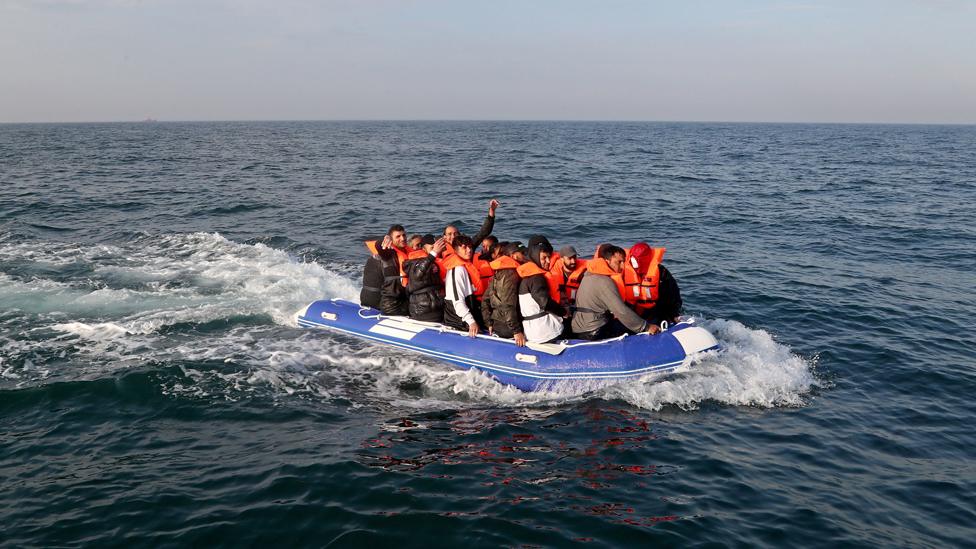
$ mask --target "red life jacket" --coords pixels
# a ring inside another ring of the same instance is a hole
[[[483,282],[478,269],[472,262],[463,260],[459,255],[455,254],[447,258],[443,261],[443,265],[445,272],[462,265],[467,271],[473,287],[475,297],[480,300],[486,290],[486,286]]]
[[[558,285],[549,272],[544,270],[533,262],[529,261],[518,267],[517,272],[522,279],[541,274],[545,277],[549,290],[549,297],[556,303],[560,303],[559,298],[560,300]]]
[[[623,299],[624,293],[624,289],[623,274],[615,272],[610,268],[608,262],[601,258],[596,258],[588,262],[587,267],[587,272],[596,274],[609,276],[614,282],[620,295]]]
[[[651,260],[645,273],[640,282],[640,291],[637,303],[637,311],[639,314],[647,311],[653,308],[659,298],[660,263],[667,248],[653,248]]]

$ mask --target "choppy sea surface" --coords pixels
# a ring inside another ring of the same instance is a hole
[[[0,546],[159,545],[466,546],[970,546],[976,538],[976,294],[976,126],[472,122],[284,122],[0,125]],[[534,232],[587,252],[604,240],[625,246],[642,239],[668,248],[664,261],[681,285],[687,312],[719,337],[725,351],[704,357],[682,372],[593,390],[524,394],[479,375],[350,337],[296,327],[294,313],[316,298],[357,298],[365,238],[398,221],[411,233],[439,232],[448,221],[474,233],[491,197],[500,200],[495,235],[523,241]]]

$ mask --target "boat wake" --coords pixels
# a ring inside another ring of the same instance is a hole
[[[160,390],[176,398],[213,398],[231,400],[251,398],[298,398],[341,402],[350,405],[426,409],[493,406],[550,407],[588,399],[619,400],[647,410],[673,406],[691,410],[707,402],[765,407],[800,406],[820,382],[814,374],[814,361],[798,356],[767,333],[725,319],[698,320],[721,341],[723,351],[700,356],[692,366],[676,373],[604,387],[560,386],[529,394],[501,385],[479,372],[458,370],[427,358],[337,334],[297,328],[293,315],[307,303],[322,298],[357,299],[356,265],[322,265],[261,244],[239,244],[216,234],[196,233],[159,236],[143,235],[112,245],[22,241],[5,234],[0,242],[0,390],[34,387],[60,381],[83,381],[119,375],[133,369],[159,370]]]

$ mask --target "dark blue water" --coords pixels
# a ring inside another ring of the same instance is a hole
[[[598,546],[966,546],[976,538],[976,404],[976,297],[976,127],[929,126],[570,123],[288,123],[0,125],[0,545],[255,545],[558,546],[582,543]],[[398,221],[411,232],[434,232],[450,221],[473,233],[493,196],[501,201],[495,234],[509,240],[542,231],[554,242],[588,250],[603,240],[626,246],[640,239],[669,248],[664,260],[680,282],[687,307],[726,347],[683,372],[584,393],[523,394],[476,374],[343,336],[297,329],[293,314],[314,298],[356,296],[364,238]]]

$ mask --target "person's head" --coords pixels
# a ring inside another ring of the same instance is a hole
[[[492,247],[490,254],[490,258],[492,261],[498,258],[503,255],[508,255],[503,253],[503,246],[508,242],[499,242],[498,244]]]
[[[494,235],[489,235],[482,240],[481,245],[483,251],[490,254],[493,250],[498,244],[498,240]]]
[[[429,253],[433,248],[435,241],[436,243],[436,238],[431,234],[426,234],[421,238],[420,243],[424,250]]]
[[[453,246],[455,240],[458,236],[460,234],[457,227],[453,225],[447,225],[444,230],[443,237],[445,241]]]
[[[511,256],[514,251],[515,251],[516,247],[515,243],[504,241],[497,244],[492,251],[492,260],[496,259],[502,256]]]
[[[525,246],[521,245],[521,243],[515,243],[515,249],[510,256],[516,261],[521,264],[528,262],[527,255],[527,250]]]
[[[551,255],[552,249],[552,245],[544,235],[540,235],[531,235],[526,246],[531,250],[532,247],[537,244],[543,243],[549,247]]]
[[[422,244],[421,242],[423,237],[418,234],[414,234],[409,238],[408,242],[410,247],[416,250],[420,249]]]
[[[406,235],[405,231],[404,226],[397,224],[391,226],[387,234],[389,235],[394,246],[399,248],[403,248],[406,244]]]
[[[545,237],[539,236],[533,238],[528,250],[528,258],[544,270],[548,270],[550,266],[550,260],[553,250],[552,246]]]
[[[644,273],[647,269],[652,258],[653,252],[651,247],[645,242],[638,242],[631,247],[630,254],[630,265],[639,273]]]
[[[474,244],[471,238],[466,235],[459,235],[454,238],[453,248],[456,254],[464,260],[471,260],[474,249]]]
[[[560,256],[560,261],[564,270],[568,271],[572,271],[576,268],[577,262],[577,252],[575,248],[567,245],[562,247],[559,252]]]
[[[611,269],[616,273],[620,273],[622,270],[626,255],[623,249],[611,244],[603,244],[600,248],[600,258],[606,260]]]
[[[608,243],[601,243],[597,245],[597,246],[594,253],[594,258],[601,258],[601,251],[604,246],[612,245]]]

